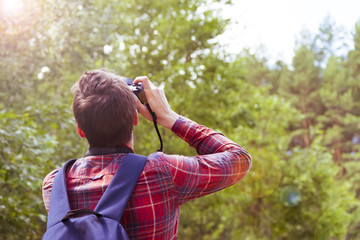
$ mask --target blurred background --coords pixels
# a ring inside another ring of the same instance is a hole
[[[41,189],[43,178],[53,169],[62,165],[66,160],[83,156],[88,143],[77,136],[71,109],[72,97],[69,89],[85,70],[105,67],[120,75],[132,78],[146,74],[156,84],[163,87],[172,108],[178,113],[221,132],[249,151],[254,159],[249,175],[239,183],[225,190],[182,206],[178,239],[246,239],[251,240],[284,239],[360,239],[360,22],[359,3],[354,0],[335,1],[185,0],[0,0],[0,239],[40,239],[45,230],[47,214],[42,203]],[[135,131],[135,152],[147,156],[158,148],[158,140],[152,124],[142,119]],[[165,153],[191,155],[197,154],[169,131],[161,128]]]

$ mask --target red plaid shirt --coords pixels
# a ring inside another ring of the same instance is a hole
[[[174,125],[172,131],[197,150],[200,155],[191,157],[176,155],[169,155],[159,152],[154,153],[150,155],[122,217],[121,222],[130,239],[176,239],[179,219],[179,208],[183,203],[196,198],[219,191],[241,180],[247,173],[251,165],[251,157],[244,149],[222,135],[181,116]],[[112,179],[116,171],[120,165],[125,153],[83,157],[77,160],[68,171],[66,181],[69,200],[71,209],[87,208],[93,210]],[[48,174],[44,180],[43,187],[43,198],[47,212],[49,209],[50,195],[53,181],[58,169]]]

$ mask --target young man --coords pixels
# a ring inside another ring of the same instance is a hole
[[[147,77],[137,77],[133,84],[142,83],[145,91],[146,97],[153,111],[157,116],[157,123],[169,129],[197,150],[199,155],[191,157],[176,155],[168,155],[161,152],[156,152],[149,155],[147,162],[122,217],[121,222],[130,239],[176,239],[179,221],[179,208],[183,203],[196,198],[219,191],[241,180],[247,173],[251,165],[251,157],[245,150],[221,134],[179,115],[171,109],[162,90],[154,86]],[[66,183],[71,210],[86,208],[94,210],[97,203],[108,186],[126,154],[133,152],[133,140],[132,135],[133,125],[138,125],[138,111],[147,119],[152,120],[151,116],[146,107],[144,107],[119,76],[102,69],[85,72],[73,87],[74,96],[73,111],[77,124],[76,128],[80,136],[88,140],[90,147],[84,158],[80,158],[67,170]],[[58,169],[48,174],[44,180],[43,187],[43,197],[46,208],[48,212],[52,184]]]

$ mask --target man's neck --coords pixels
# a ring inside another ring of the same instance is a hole
[[[125,145],[128,147],[132,149],[134,148],[133,145],[133,138],[131,138],[131,140]]]

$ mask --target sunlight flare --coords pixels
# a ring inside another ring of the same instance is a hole
[[[21,0],[0,0],[1,6],[1,11],[2,15],[9,16],[15,16],[20,15],[24,8],[24,2]]]
[[[34,25],[37,20],[42,8],[42,0],[0,0],[0,34],[11,35],[16,35],[25,31],[29,29]]]

